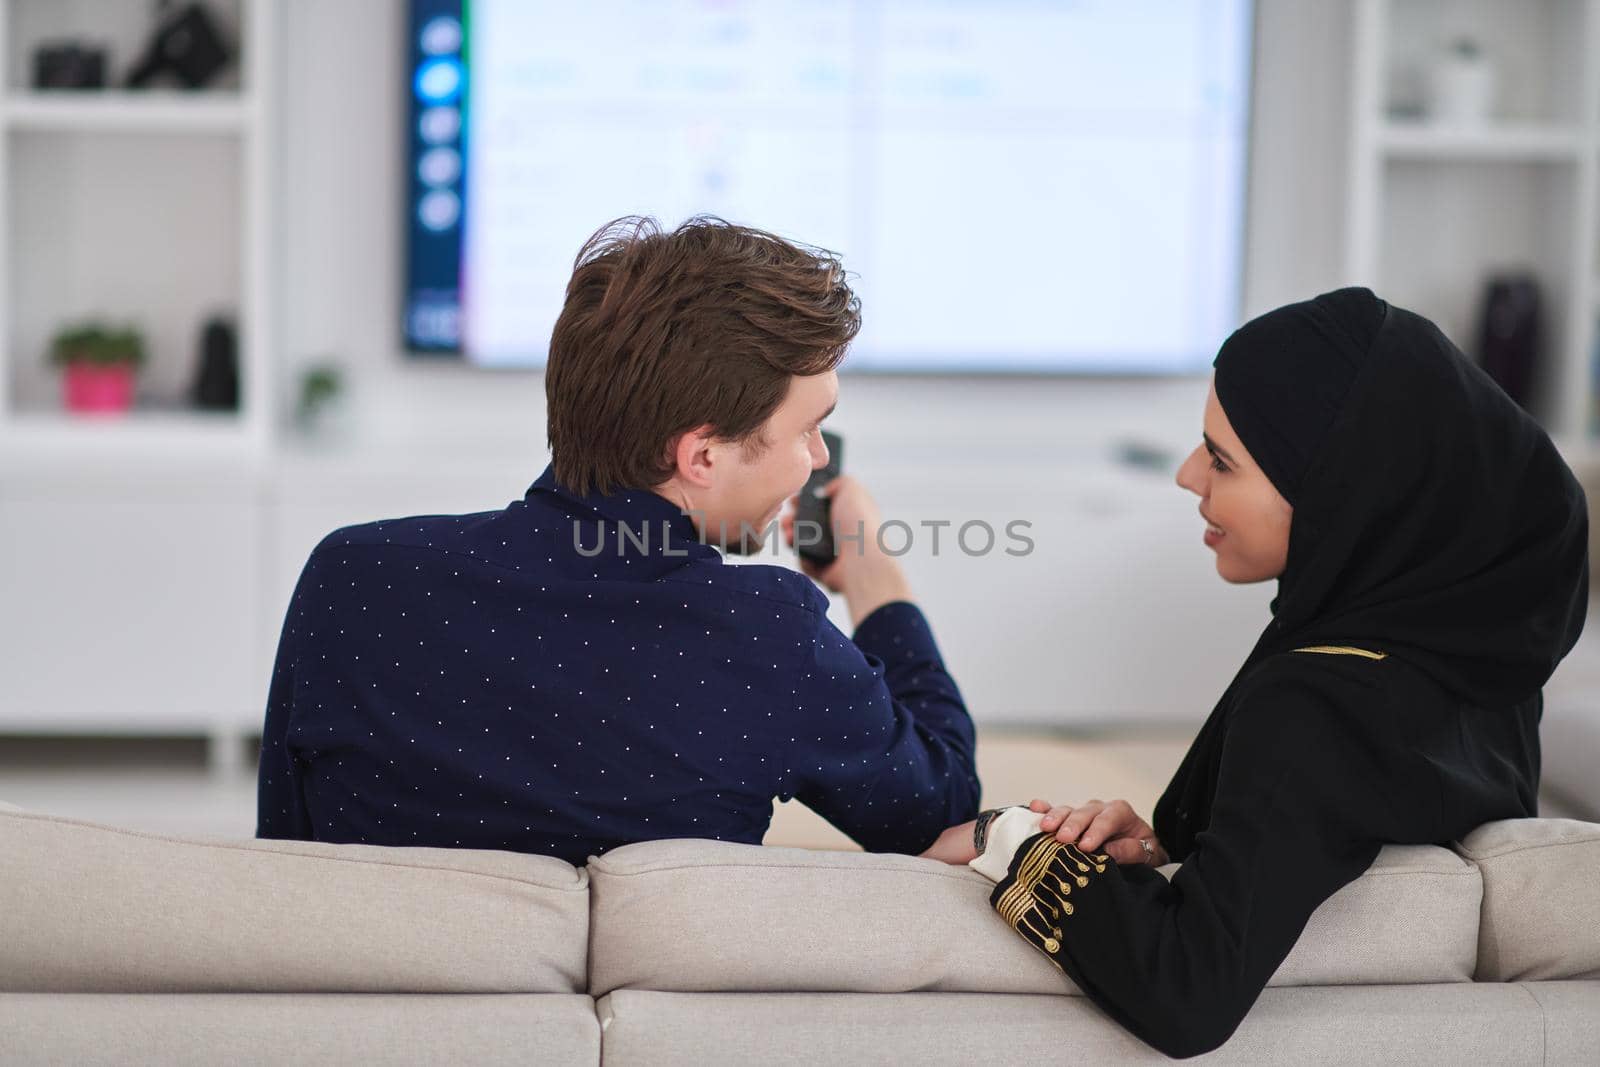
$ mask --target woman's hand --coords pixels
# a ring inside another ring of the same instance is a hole
[[[1137,815],[1125,800],[1116,800],[1108,803],[1092,799],[1079,806],[1049,806],[1045,801],[1035,800],[1029,807],[1037,812],[1043,804],[1047,810],[1041,822],[1041,831],[1054,831],[1058,841],[1074,845],[1087,852],[1103,851],[1121,865],[1145,864],[1160,866],[1169,862],[1169,858],[1151,826]],[[1155,855],[1147,854],[1139,843],[1141,838],[1149,841]]]

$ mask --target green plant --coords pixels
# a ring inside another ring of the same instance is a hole
[[[343,388],[343,381],[340,368],[336,364],[322,363],[309,366],[302,373],[296,415],[302,421],[308,421],[327,405],[339,396]]]
[[[85,362],[101,365],[129,364],[137,368],[145,362],[145,351],[142,335],[134,328],[112,329],[94,323],[64,329],[56,334],[50,346],[49,360],[60,367],[77,362]]]

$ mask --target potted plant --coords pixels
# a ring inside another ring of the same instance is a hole
[[[143,340],[138,331],[131,328],[114,329],[94,323],[62,330],[51,343],[50,361],[63,368],[64,396],[67,410],[81,413],[106,413],[127,411],[133,404],[135,373],[145,360]]]
[[[344,375],[341,366],[335,361],[324,359],[305,366],[301,371],[299,379],[299,393],[294,414],[296,424],[303,433],[319,438],[330,439],[343,433],[347,419]]]

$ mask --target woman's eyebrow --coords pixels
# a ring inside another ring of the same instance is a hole
[[[1228,462],[1237,465],[1237,461],[1224,450],[1217,446],[1213,440],[1206,434],[1202,433],[1203,440],[1207,449],[1215,455],[1218,455]]]
[[[819,424],[830,416],[836,408],[837,404],[837,399],[813,422]]]

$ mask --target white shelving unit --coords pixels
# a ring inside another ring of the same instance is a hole
[[[44,40],[80,39],[108,46],[114,85],[150,33],[155,5],[115,0],[5,0],[0,6],[0,298],[0,462],[10,459],[136,462],[143,456],[214,459],[221,453],[260,459],[268,448],[272,419],[272,263],[270,217],[271,76],[276,22],[273,0],[232,0],[207,6],[240,47],[240,60],[216,87],[203,90],[34,90],[28,84],[32,51]],[[82,417],[63,411],[58,372],[44,362],[49,339],[60,327],[93,318],[138,325],[148,351],[134,410],[124,415]],[[213,314],[232,319],[238,340],[240,405],[236,414],[193,410],[183,398],[197,367],[201,325]]]
[[[1479,300],[1489,275],[1507,269],[1530,269],[1541,284],[1543,303],[1543,362],[1533,411],[1565,446],[1586,459],[1593,455],[1594,363],[1600,324],[1600,0],[1357,0],[1345,275],[1429,317],[1469,352],[1477,341]],[[1497,90],[1491,116],[1481,124],[1453,125],[1393,116],[1395,105],[1416,92],[1434,58],[1458,35],[1477,41],[1497,72]]]
[[[0,687],[0,733],[208,734],[218,768],[239,769],[241,736],[258,728],[265,684],[260,659],[265,598],[260,562],[271,545],[260,507],[273,436],[275,287],[273,145],[278,0],[208,0],[206,6],[239,49],[239,60],[206,90],[34,90],[30,59],[41,42],[74,39],[108,48],[110,85],[119,84],[153,30],[157,5],[133,0],[0,0],[0,545],[0,641],[7,663],[27,664]],[[132,412],[85,417],[65,412],[58,373],[44,358],[57,330],[90,319],[138,325],[147,349]],[[213,315],[232,319],[238,343],[240,403],[236,411],[205,411],[188,404],[204,322]]]

